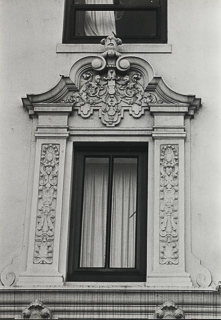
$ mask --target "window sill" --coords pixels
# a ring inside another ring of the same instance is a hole
[[[172,53],[172,45],[170,44],[136,44],[132,43],[134,44],[123,44],[119,47],[119,51],[122,53]],[[56,49],[56,53],[99,53],[103,52],[103,46],[99,44],[66,44],[58,43]]]

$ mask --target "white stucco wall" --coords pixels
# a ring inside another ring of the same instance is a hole
[[[61,74],[68,75],[70,69],[73,64],[80,56],[75,54],[56,54],[56,44],[62,42],[62,35],[64,0],[0,0],[0,31],[1,94],[0,100],[1,116],[1,133],[0,137],[1,147],[1,221],[0,225],[1,243],[1,249],[0,270],[11,262],[12,258],[19,254],[22,248],[23,230],[26,215],[29,211],[28,200],[30,187],[28,182],[29,172],[32,173],[32,151],[31,147],[33,139],[31,135],[32,121],[22,106],[21,98],[31,93],[42,93],[48,90],[58,82]],[[156,75],[162,76],[167,84],[175,91],[185,94],[193,94],[202,99],[203,107],[192,121],[192,143],[191,152],[192,170],[191,174],[192,190],[191,208],[192,212],[192,220],[193,252],[212,273],[213,280],[216,284],[221,278],[220,268],[221,262],[221,233],[220,229],[221,217],[221,165],[220,138],[221,130],[220,113],[221,83],[221,0],[168,0],[168,41],[172,46],[172,53],[141,54],[154,68]]]

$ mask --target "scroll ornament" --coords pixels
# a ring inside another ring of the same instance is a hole
[[[160,264],[165,264],[170,265],[175,264],[176,266],[179,262],[178,241],[178,193],[179,191],[178,174],[179,165],[178,160],[178,145],[161,145],[160,152]]]
[[[79,91],[71,94],[62,101],[65,102],[72,102],[74,107],[83,118],[88,118],[93,114],[95,109],[99,109],[99,116],[103,124],[109,127],[113,127],[120,123],[121,119],[123,118],[124,110],[129,110],[129,112],[135,119],[141,117],[148,108],[148,103],[162,103],[162,100],[159,100],[155,94],[144,91],[143,82],[143,77],[141,73],[132,70],[128,71],[131,68],[129,60],[128,60],[118,52],[118,45],[122,43],[121,40],[111,35],[101,41],[101,43],[105,45],[104,53],[93,60],[91,64],[93,71],[85,72],[81,77],[81,83]]]
[[[53,263],[53,251],[54,235],[55,221],[57,198],[58,171],[59,167],[59,144],[43,144],[41,152],[40,169],[39,181],[38,196],[38,204],[36,224],[35,237],[34,263],[49,264]]]

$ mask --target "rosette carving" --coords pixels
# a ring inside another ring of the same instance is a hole
[[[178,176],[179,166],[178,145],[161,145],[160,150],[160,264],[167,264],[167,265],[179,263],[178,240],[178,208],[179,186]]]
[[[54,235],[55,219],[57,199],[57,186],[58,180],[59,158],[59,144],[43,144],[41,149],[40,172],[39,177],[38,200],[37,217],[36,221],[35,240],[34,263],[49,264],[53,262],[53,251]]]

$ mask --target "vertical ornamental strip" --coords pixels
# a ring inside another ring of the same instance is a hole
[[[60,148],[59,144],[42,144],[41,151],[40,167],[38,197],[37,214],[35,236],[34,263],[49,264],[53,263],[54,236],[56,217],[57,195],[58,176],[59,170],[59,152]]]
[[[159,239],[160,243],[160,264],[173,265],[177,265],[179,262],[179,238],[178,234],[179,214],[178,210],[179,192],[179,164],[178,145],[160,145],[160,231],[160,235]]]
[[[154,123],[152,135],[153,141],[153,157],[154,165],[153,190],[154,188],[153,215],[152,222],[154,226],[152,233],[154,240],[152,259],[149,255],[149,263],[147,275],[147,284],[153,286],[178,286],[192,287],[190,276],[186,271],[185,240],[185,176],[184,172],[185,164],[185,143],[186,135],[184,123],[184,117],[188,110],[188,104],[184,103],[175,104],[160,104],[150,105],[150,110],[154,117]]]

